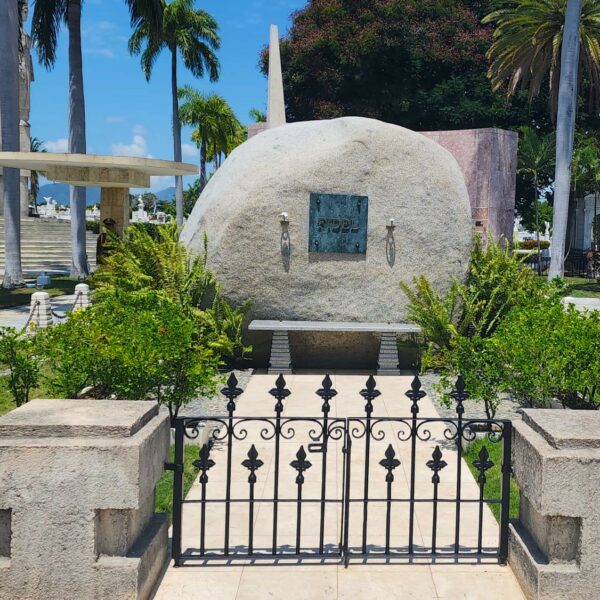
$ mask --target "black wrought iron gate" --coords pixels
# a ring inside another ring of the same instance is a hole
[[[282,375],[270,392],[275,400],[273,416],[237,416],[236,400],[242,393],[233,374],[221,393],[227,398],[226,417],[179,417],[174,420],[175,440],[174,462],[166,466],[174,471],[172,555],[176,565],[200,559],[262,557],[330,557],[348,562],[353,556],[474,556],[507,562],[512,423],[507,420],[464,419],[464,405],[467,395],[460,377],[453,393],[456,418],[419,417],[419,402],[425,394],[417,377],[406,395],[410,401],[410,417],[376,416],[379,391],[372,376],[360,394],[365,399],[364,416],[339,416],[332,401],[337,394],[328,375],[318,391],[320,416],[296,416],[284,409],[290,392]],[[184,466],[186,441],[195,443],[193,465],[197,468],[200,486],[183,499]],[[480,449],[474,462],[476,482],[463,464],[463,446],[474,441]],[[489,455],[489,444],[502,444],[502,464],[494,464]],[[496,492],[486,483],[493,469],[500,470],[501,489]],[[487,505],[499,505],[499,530],[488,511]],[[198,510],[188,510],[183,524],[183,505],[194,505]]]

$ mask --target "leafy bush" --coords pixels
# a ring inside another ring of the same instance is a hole
[[[0,328],[0,364],[8,369],[7,387],[17,407],[22,405],[29,401],[31,391],[38,383],[39,362],[33,337],[24,332],[19,332],[13,328]]]
[[[114,397],[120,399],[155,399],[168,406],[171,416],[176,416],[180,408],[198,394],[209,394],[215,391],[220,357],[198,339],[196,322],[186,313],[181,305],[166,294],[151,290],[128,292],[105,290],[102,300],[86,311],[76,311],[70,314],[66,322],[44,331],[42,335],[45,358],[49,366],[49,388],[62,396],[73,397],[84,387],[92,386],[96,397]]]
[[[439,390],[443,401],[450,402],[449,394],[458,373],[463,376],[472,399],[483,402],[488,418],[493,418],[504,393],[510,393],[522,401],[537,405],[547,404],[554,397],[565,398],[565,402],[588,401],[594,387],[587,376],[588,370],[578,363],[578,369],[582,379],[565,381],[566,373],[559,368],[559,356],[570,353],[563,347],[566,330],[559,329],[554,337],[545,338],[545,332],[551,330],[549,323],[542,320],[541,313],[548,310],[548,319],[554,318],[557,327],[566,327],[569,332],[578,330],[583,318],[571,310],[564,312],[560,300],[565,287],[560,281],[549,284],[537,280],[532,271],[522,267],[523,258],[504,246],[494,242],[484,249],[477,237],[465,282],[455,281],[445,294],[438,294],[424,276],[416,280],[413,288],[403,284],[402,289],[409,299],[408,314],[410,320],[420,326],[428,345],[422,359],[422,367],[436,369],[440,376]],[[583,335],[577,343],[572,339],[572,346],[590,352],[591,337]],[[540,373],[547,361],[552,362],[557,369]],[[586,317],[589,326],[594,318]],[[538,320],[534,329],[534,317]],[[529,348],[532,339],[536,343]],[[539,352],[533,352],[537,344]],[[538,356],[542,349],[546,354]],[[519,314],[523,322],[517,320]]]
[[[523,250],[537,250],[537,240],[524,240],[517,243],[517,248]],[[546,240],[540,240],[540,249],[548,249],[550,246],[550,242]]]
[[[484,249],[481,240],[477,235],[466,279],[462,282],[455,280],[449,290],[444,294],[437,293],[432,285],[424,276],[414,279],[414,289],[404,283],[399,284],[408,299],[408,317],[410,321],[420,326],[424,336],[431,343],[427,357],[434,365],[436,354],[450,347],[454,339],[460,337],[486,337],[491,336],[499,323],[511,308],[537,292],[539,285],[531,271],[522,267],[522,259],[503,244],[492,241]]]
[[[532,406],[548,406],[556,399],[566,407],[577,408],[593,408],[600,403],[600,312],[579,313],[571,304],[566,309],[556,295],[549,295],[513,309],[501,325],[493,339],[493,351],[501,358],[503,367],[500,371],[502,378],[501,389]]]
[[[186,314],[197,322],[199,336],[203,343],[222,356],[234,358],[241,357],[252,349],[243,345],[241,336],[243,322],[249,308],[248,302],[239,308],[231,307],[220,295],[218,285],[214,276],[206,267],[206,241],[203,255],[193,257],[179,241],[179,229],[174,225],[164,225],[157,229],[156,237],[144,228],[131,227],[125,240],[113,240],[111,250],[104,263],[93,277],[93,283],[97,287],[95,298],[101,303],[105,294],[117,290],[123,292],[134,292],[147,289],[156,290],[167,295],[180,305]]]
[[[100,222],[98,221],[87,221],[86,219],[86,231],[93,232],[91,233],[99,234],[100,232]]]

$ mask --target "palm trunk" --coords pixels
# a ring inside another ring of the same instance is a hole
[[[564,276],[564,265],[569,206],[569,198],[577,103],[577,91],[579,56],[579,28],[581,16],[581,0],[568,0],[567,4],[561,53],[561,67],[558,104],[557,126],[555,182],[555,191],[553,213],[552,255],[548,277],[551,279]]]
[[[70,153],[86,153],[85,103],[83,82],[81,40],[81,0],[69,0],[68,11],[69,53],[69,135],[68,144]],[[70,187],[71,228],[72,246],[72,256],[71,277],[80,278],[89,275],[89,268],[86,250],[86,187]]]
[[[537,173],[534,179],[534,187],[535,209],[536,234],[537,246],[538,273],[540,277],[542,273],[541,260],[541,249],[540,234],[539,211],[539,194],[538,190]]]
[[[207,182],[206,166],[207,160],[207,146],[204,138],[201,142],[200,155],[200,194],[206,186]]]
[[[177,49],[172,47],[171,52],[172,93],[172,100],[173,108],[172,121],[174,145],[174,159],[177,163],[182,161],[181,134],[181,124],[179,116],[179,109],[177,93]],[[179,227],[183,224],[183,185],[182,176],[175,176],[175,183],[176,222]]]
[[[19,28],[17,0],[5,0],[0,6],[0,119],[1,141],[0,148],[4,151],[19,151],[18,64],[18,36]],[[20,245],[20,173],[19,169],[3,168],[3,189],[5,240],[5,265],[3,287],[10,288],[23,285],[24,281],[22,271]]]

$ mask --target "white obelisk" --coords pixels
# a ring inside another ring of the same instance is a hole
[[[280,52],[278,28],[276,25],[270,25],[269,59],[268,86],[267,128],[271,128],[286,124],[284,93]]]

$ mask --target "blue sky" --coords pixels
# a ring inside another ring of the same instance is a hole
[[[88,153],[143,156],[172,160],[170,72],[168,54],[163,54],[155,65],[151,80],[147,83],[141,71],[138,58],[128,55],[127,42],[131,33],[128,13],[124,0],[87,0],[83,3],[82,20],[82,38],[84,69],[84,88],[86,101],[87,147]],[[196,0],[196,6],[210,12],[219,22],[222,45],[220,52],[221,74],[219,82],[212,84],[206,80],[197,80],[188,74],[180,62],[179,85],[189,84],[202,91],[216,91],[227,99],[242,122],[249,122],[248,112],[253,106],[264,110],[266,105],[266,80],[258,69],[259,52],[268,41],[270,23],[278,24],[281,36],[289,29],[291,12],[306,6],[306,0]],[[48,151],[66,151],[67,125],[68,64],[67,59],[68,37],[64,30],[59,40],[58,59],[54,70],[46,71],[34,58],[35,80],[32,87],[31,134],[45,142]],[[183,129],[184,161],[198,163],[197,151],[190,141],[191,129]],[[154,178],[151,187],[157,191],[174,184],[172,178]]]

